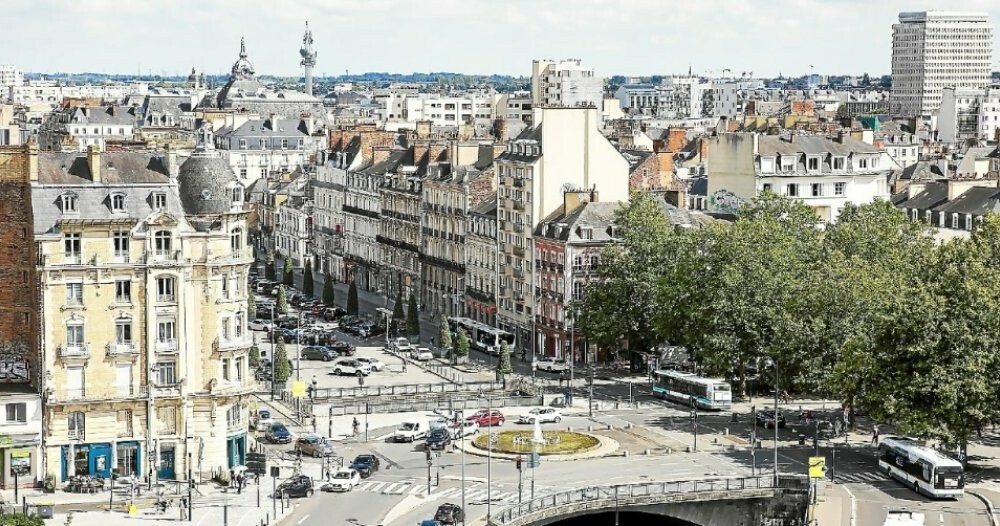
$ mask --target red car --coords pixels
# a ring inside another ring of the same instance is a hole
[[[355,353],[355,348],[346,342],[342,341],[335,341],[330,344],[330,348],[337,352],[342,356],[353,356]]]
[[[506,419],[500,411],[496,410],[492,410],[492,412],[486,409],[481,409],[466,419],[474,421],[481,427],[494,426],[500,426],[504,425]]]
[[[317,316],[321,315],[324,309],[326,309],[326,305],[322,304],[316,304],[318,305],[314,305],[311,309],[312,314]]]

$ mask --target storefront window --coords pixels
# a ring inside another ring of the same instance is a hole
[[[15,449],[10,452],[10,467],[9,476],[26,477],[31,475],[31,452],[27,449]]]

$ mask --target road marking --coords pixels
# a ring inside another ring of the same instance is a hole
[[[296,524],[301,524],[308,519],[310,515],[308,514],[307,514],[301,518]]]
[[[856,526],[857,504],[856,497],[847,485],[842,486],[851,498],[851,507],[850,526]]]

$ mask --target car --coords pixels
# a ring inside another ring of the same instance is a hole
[[[368,337],[372,337],[381,335],[385,334],[386,330],[385,326],[376,324],[371,326],[368,331]]]
[[[361,322],[353,326],[353,334],[362,339],[370,337],[372,329],[374,326],[374,324],[367,322]]]
[[[442,450],[451,442],[452,436],[450,430],[446,428],[437,428],[430,431],[425,440],[425,446],[431,450]]]
[[[452,503],[446,503],[439,506],[434,516],[434,520],[445,525],[451,525],[463,523],[464,519],[464,513],[461,507]]]
[[[292,437],[291,433],[284,424],[273,421],[267,431],[265,437],[268,442],[275,444],[287,444],[292,442]]]
[[[414,360],[421,361],[429,361],[433,359],[433,352],[429,349],[425,347],[415,347],[410,350],[410,358]]]
[[[311,307],[310,311],[313,315],[320,316],[322,313],[327,307],[325,304],[321,303],[317,303]]]
[[[414,347],[408,339],[404,337],[397,337],[390,342],[390,349],[396,352],[406,352],[410,350]]]
[[[339,319],[346,315],[347,311],[345,309],[338,307],[326,307],[323,311],[321,315],[324,319],[330,320],[334,320]]]
[[[314,493],[314,489],[312,479],[305,475],[294,475],[277,486],[276,491],[277,495],[284,497],[311,497]]]
[[[759,410],[756,414],[756,424],[772,430],[775,427],[774,410]],[[784,428],[786,424],[785,416],[780,412],[778,412],[777,423],[777,428]]]
[[[340,356],[353,356],[356,350],[355,347],[346,342],[342,341],[336,341],[331,343],[330,348]]]
[[[387,366],[382,362],[376,358],[364,357],[357,357],[356,360],[362,363],[368,364],[373,372],[379,372],[383,370]]]
[[[337,352],[330,348],[322,346],[310,346],[302,349],[301,354],[302,359],[311,360],[321,360],[326,362],[334,360],[339,356]]]
[[[256,430],[264,430],[268,429],[272,422],[271,418],[271,414],[269,410],[264,408],[258,410],[256,415],[252,421],[252,427]]]
[[[330,482],[322,486],[322,490],[328,492],[350,491],[360,483],[361,477],[358,471],[352,468],[341,468],[334,473]]]
[[[297,438],[294,448],[296,452],[313,457],[325,457],[334,455],[334,448],[332,442],[324,438],[314,434],[308,434]]]
[[[270,292],[274,288],[274,284],[267,280],[260,280],[256,285],[254,290],[258,294],[266,294]]]
[[[533,424],[536,420],[540,423],[553,422],[557,423],[561,421],[561,415],[557,409],[546,407],[541,408],[536,408],[523,415],[518,419],[518,423],[527,424]]]
[[[355,359],[347,358],[342,358],[333,363],[333,370],[328,374],[335,375],[347,375],[366,376],[371,374],[371,367],[367,364],[361,363]]]
[[[550,356],[546,356],[536,362],[536,367],[538,371],[557,372],[562,372],[568,370],[568,367],[564,360]]]
[[[367,478],[373,475],[380,467],[380,460],[375,454],[363,454],[356,456],[349,466],[360,474],[361,478]]]
[[[506,420],[504,415],[498,410],[479,409],[479,411],[467,417],[467,419],[476,422],[479,427],[503,426]]]
[[[248,323],[248,327],[250,330],[261,331],[270,331],[273,325],[268,321],[258,319]]]
[[[448,428],[453,439],[458,439],[462,437],[476,435],[479,431],[479,426],[477,422],[473,420],[466,420],[458,422],[453,421]]]

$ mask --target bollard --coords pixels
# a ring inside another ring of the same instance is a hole
[[[624,450],[622,456],[624,457],[628,457],[629,455],[629,454],[628,450]]]
[[[685,452],[690,453],[691,451],[691,446],[686,446]]]
[[[724,428],[724,433],[722,434],[726,435],[729,435],[729,430],[728,428]]]
[[[632,423],[627,423],[625,427],[627,429],[632,429],[633,425]]]
[[[589,431],[593,431],[593,427],[592,426],[588,426],[587,429]]]
[[[606,428],[608,430],[613,430],[613,426],[609,424],[608,424]]]
[[[644,450],[644,455],[650,455],[650,448],[649,450],[648,448]]]

